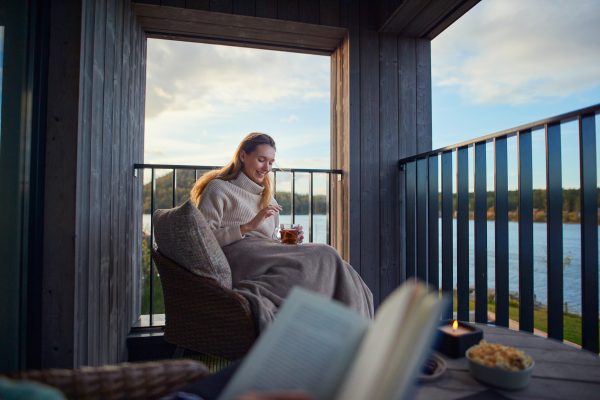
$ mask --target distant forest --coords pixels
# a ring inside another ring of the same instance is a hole
[[[563,222],[568,223],[580,223],[580,191],[577,189],[563,189],[562,195],[563,209]],[[540,189],[533,189],[533,218],[534,222],[546,222],[546,217],[547,201],[546,190]],[[515,191],[508,191],[508,208],[509,220],[514,221],[518,221],[518,214],[519,192]],[[487,220],[495,220],[495,192],[487,192]],[[469,193],[469,208],[470,218],[473,219],[475,202],[474,193]],[[457,202],[457,195],[453,194],[453,209],[456,214]],[[597,190],[597,201],[600,205],[600,190]],[[441,194],[439,197],[441,203]]]
[[[156,179],[155,203],[155,209],[173,207],[173,195],[172,186],[173,174],[169,173]],[[181,204],[187,200],[194,182],[194,171],[182,170],[177,172],[177,187],[175,199],[175,205]],[[310,206],[308,194],[296,194],[294,199],[295,203],[295,212],[297,215],[308,214]],[[278,192],[276,195],[276,200],[283,208],[283,214],[291,214],[291,196],[290,192]],[[327,200],[325,195],[313,195],[313,200],[314,208],[313,213],[318,214],[326,214],[327,210]],[[150,213],[151,207],[151,190],[150,183],[144,185],[144,213]]]
[[[564,189],[563,194],[563,223],[578,223],[580,219],[580,191],[576,189]],[[155,208],[171,208],[173,204],[172,183],[172,172],[156,179]],[[189,198],[189,194],[194,182],[194,171],[180,170],[177,174],[177,189],[175,199],[175,205],[181,204]],[[533,194],[534,222],[546,222],[546,190],[534,189]],[[514,221],[518,220],[518,191],[508,191],[508,198],[509,220]],[[308,214],[309,208],[309,199],[307,194],[295,194],[295,214]],[[289,192],[278,192],[275,197],[284,210],[283,214],[289,214],[291,210],[291,196]],[[327,209],[327,200],[325,195],[313,195],[314,208],[313,212],[317,214],[325,214]],[[495,199],[495,192],[487,192],[487,219],[492,221],[495,217],[494,209]],[[150,183],[144,185],[144,213],[150,213]],[[470,218],[473,218],[474,202],[474,193],[469,193],[469,202]],[[454,194],[453,207],[456,211],[457,199],[458,195]],[[600,189],[597,193],[598,204],[600,204]],[[439,198],[441,203],[441,194]]]

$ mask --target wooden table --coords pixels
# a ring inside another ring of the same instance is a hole
[[[574,399],[578,400],[591,399],[600,399],[600,357],[588,351],[578,349],[558,341],[537,336],[531,334],[488,325],[475,324],[484,331],[484,339],[490,342],[513,346],[525,351],[535,360],[535,364],[530,383],[526,388],[516,391],[496,389],[479,382],[470,375],[467,358],[453,359],[444,357],[447,363],[447,370],[441,377],[432,382],[420,383],[416,389],[415,398],[424,400],[433,399],[457,399],[473,395],[473,398],[545,399]]]

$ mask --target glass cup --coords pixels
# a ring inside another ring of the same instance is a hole
[[[286,244],[298,244],[299,224],[280,224],[279,235],[278,234],[281,243]]]

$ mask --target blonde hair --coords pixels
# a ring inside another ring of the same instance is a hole
[[[275,142],[268,134],[254,132],[247,135],[238,146],[234,155],[230,162],[220,169],[207,172],[196,181],[190,193],[191,200],[198,206],[201,200],[202,193],[210,181],[218,179],[229,181],[238,177],[243,168],[240,156],[242,151],[248,154],[254,152],[259,145],[267,144],[275,149]],[[268,174],[263,181],[263,190],[260,202],[260,207],[263,208],[268,205],[273,195],[271,181]]]

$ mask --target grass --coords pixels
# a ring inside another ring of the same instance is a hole
[[[153,314],[162,314],[165,312],[164,309],[163,292],[162,287],[159,276],[155,273],[153,277],[153,290],[154,294],[153,301]],[[143,280],[142,297],[142,309],[141,314],[149,314],[150,294],[150,282],[145,275]]]
[[[563,330],[564,340],[580,345],[582,345],[582,319],[580,315],[569,313],[563,313]],[[548,317],[546,308],[541,306],[534,306],[534,328],[547,333]],[[509,318],[515,321],[519,321],[519,303],[517,298],[511,297],[509,300]],[[488,310],[494,312],[495,310],[495,304],[493,296],[488,296]],[[471,311],[475,309],[475,302],[471,298],[469,301],[469,308]],[[457,308],[456,292],[454,293],[454,312]],[[599,329],[599,336],[600,334],[600,327]]]

